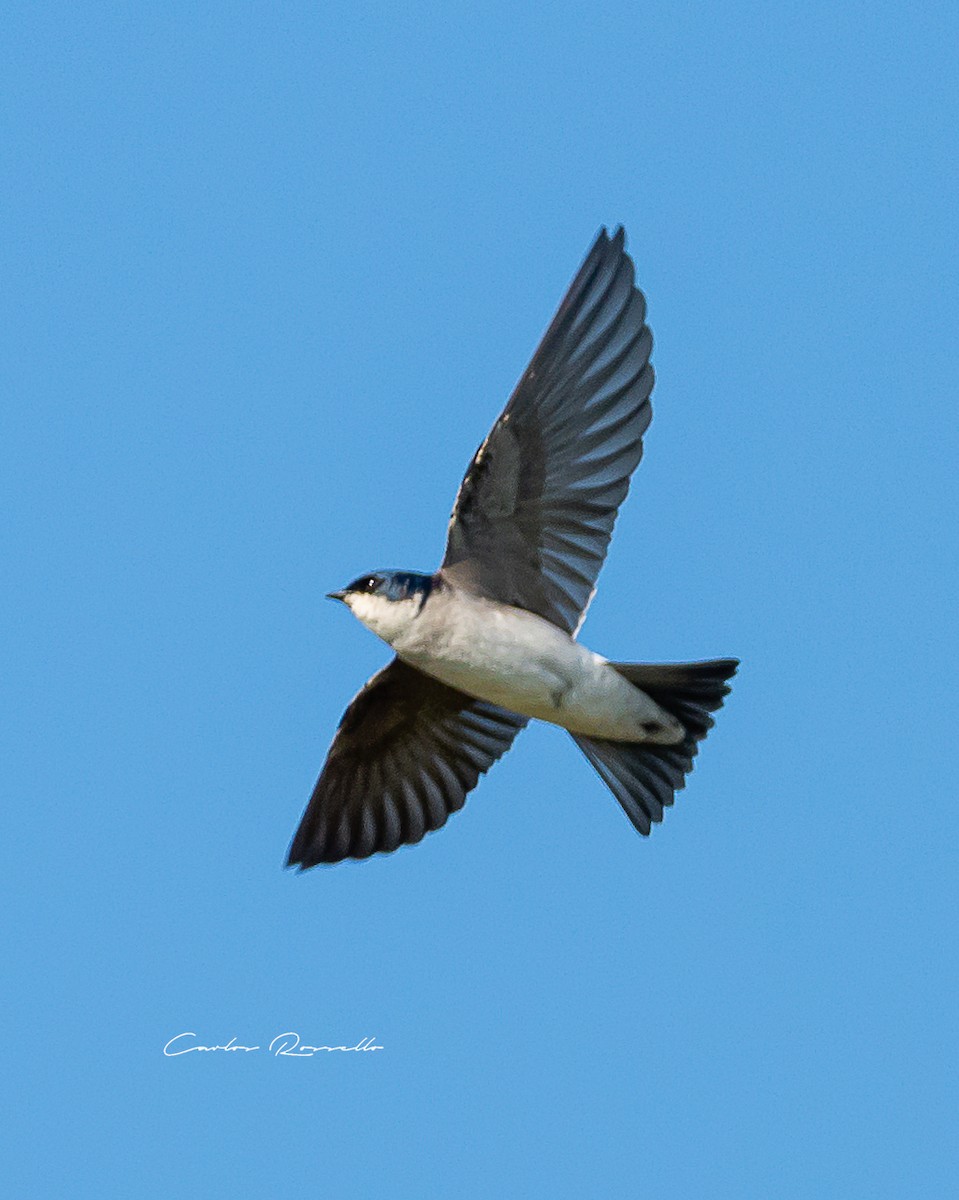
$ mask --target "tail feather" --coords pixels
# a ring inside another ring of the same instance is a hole
[[[682,723],[686,731],[684,740],[671,746],[637,742],[617,742],[571,735],[578,746],[609,787],[638,831],[646,836],[650,832],[651,824],[662,820],[664,808],[672,804],[675,792],[683,787],[701,741],[715,722],[710,714],[720,708],[730,689],[726,681],[737,671],[738,659],[724,659],[698,663],[652,665],[613,663],[616,670]]]

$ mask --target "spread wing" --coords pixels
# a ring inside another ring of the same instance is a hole
[[[507,751],[527,719],[458,692],[396,659],[368,681],[346,710],[290,850],[288,865],[311,866],[392,851],[402,844],[415,843],[445,823],[450,813],[459,810],[483,773]]]
[[[611,238],[602,229],[501,416],[476,454],[461,485],[450,522],[443,572],[452,582],[499,601],[529,610],[570,632],[577,630],[594,591],[619,507],[627,493],[630,476],[642,457],[642,437],[651,420],[650,396],[654,378],[649,360],[652,344],[643,294],[634,286],[634,264],[624,248],[625,234],[620,227]]]

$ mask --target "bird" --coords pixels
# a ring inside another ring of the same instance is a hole
[[[688,663],[653,664],[612,662],[577,641],[652,416],[652,337],[622,225],[611,233],[601,228],[508,402],[467,468],[450,517],[442,565],[433,573],[377,569],[328,594],[393,649],[395,656],[364,685],[346,709],[290,848],[286,865],[303,869],[394,852],[442,826],[532,718],[565,728],[641,835],[648,835],[684,783],[740,663],[735,657]]]

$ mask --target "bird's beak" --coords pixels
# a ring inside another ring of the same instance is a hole
[[[338,590],[327,593],[327,598],[340,601],[344,601],[347,594],[344,590]]]

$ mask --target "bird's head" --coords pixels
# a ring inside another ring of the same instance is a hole
[[[419,614],[426,600],[437,583],[435,576],[399,571],[377,571],[360,576],[346,587],[328,594],[329,598],[343,602],[362,623],[389,644],[402,634]]]

